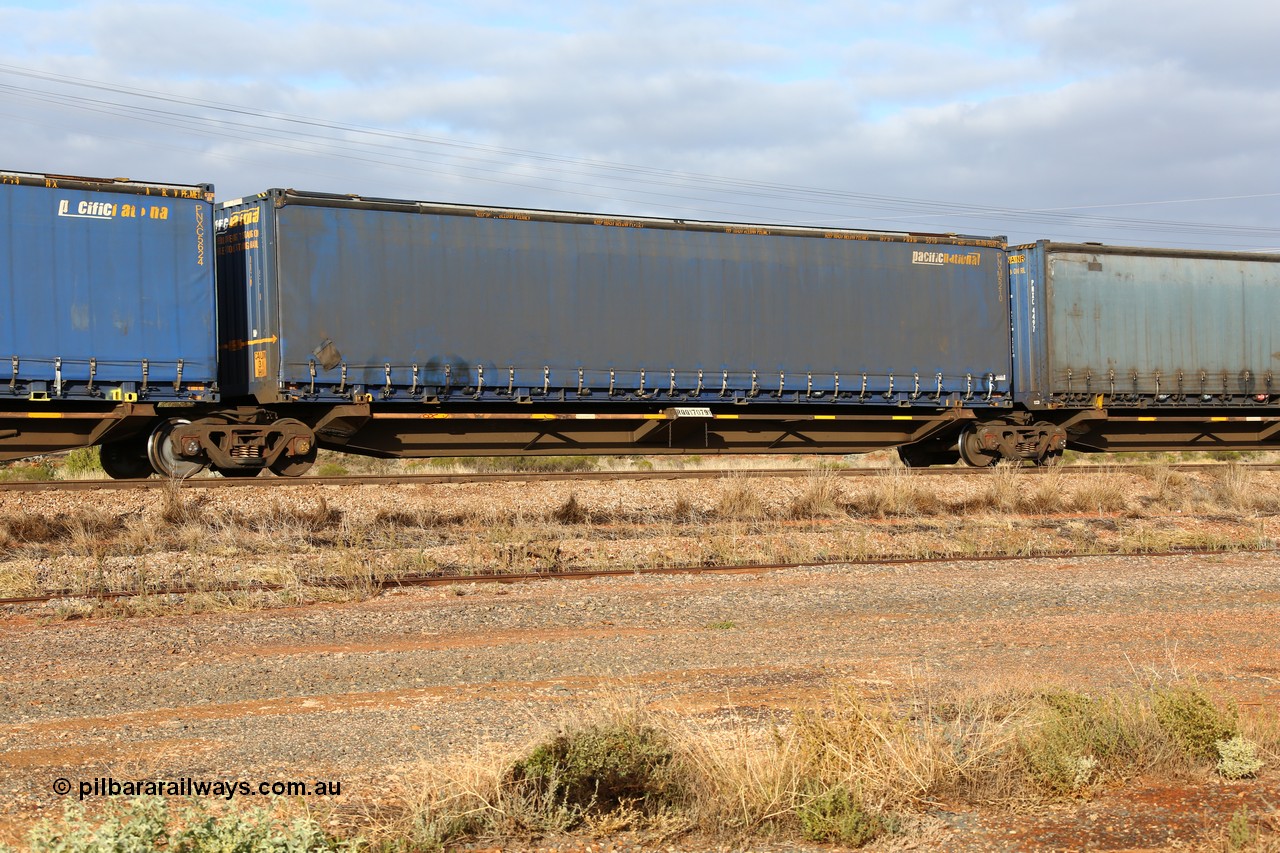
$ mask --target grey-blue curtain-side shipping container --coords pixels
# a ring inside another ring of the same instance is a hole
[[[0,173],[0,290],[5,304],[0,324],[0,391],[31,400],[55,399],[114,400],[214,399],[218,367],[213,206],[211,185],[172,185],[113,180],[63,178],[25,173]]]
[[[570,400],[659,399],[833,400],[904,404],[934,400],[937,390],[974,400],[1009,387],[1010,345],[1005,259],[1002,240],[656,220],[339,198],[275,190],[224,207],[220,212],[224,299],[237,302],[244,348],[237,368],[260,399],[324,399],[363,391],[381,400],[464,390],[477,399],[539,397]]]
[[[1157,402],[1207,403],[1249,397],[1265,398],[1280,393],[1280,336],[1273,319],[1280,315],[1280,256],[1271,255],[1042,243],[1011,250],[1012,281],[1016,305],[1023,305],[1023,327],[1034,332],[1019,336],[1016,358],[1022,388],[1035,389],[1027,403],[1145,400]]]

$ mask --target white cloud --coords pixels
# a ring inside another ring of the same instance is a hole
[[[183,181],[213,180],[227,197],[279,185],[365,194],[687,216],[835,222],[1071,238],[1274,246],[1276,236],[1186,235],[1167,228],[1145,232],[1051,218],[978,216],[958,208],[923,219],[909,204],[889,205],[850,194],[952,201],[958,205],[1053,208],[1280,192],[1273,160],[1280,139],[1279,64],[1263,60],[1280,38],[1280,13],[1269,4],[1073,0],[1056,4],[928,2],[734,3],[401,3],[395,2],[190,5],[88,1],[58,9],[0,8],[0,50],[9,64],[174,95],[181,103],[151,101],[0,73],[1,167]],[[1108,215],[1276,227],[1280,205],[1275,198],[1104,210]],[[484,148],[412,143],[204,109],[199,100],[451,139],[466,144],[553,153],[570,163],[521,158]],[[817,188],[837,195],[747,193],[747,188],[589,168],[584,159]],[[70,105],[31,90],[103,101]],[[125,104],[184,115],[125,114]]]

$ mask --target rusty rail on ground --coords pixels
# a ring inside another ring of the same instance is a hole
[[[470,484],[496,482],[627,481],[745,478],[799,478],[828,475],[843,478],[871,477],[896,473],[926,476],[976,476],[991,472],[991,468],[943,467],[909,469],[898,467],[869,467],[864,468],[660,469],[643,471],[499,472],[278,477],[267,475],[256,478],[225,478],[218,476],[204,476],[178,481],[154,477],[141,479],[49,480],[20,480],[0,481],[0,491],[60,491],[187,488],[195,489],[300,486],[433,485],[442,484]],[[1143,462],[1117,465],[1071,465],[1044,468],[1028,467],[1019,469],[1022,473],[1035,475],[1056,471],[1066,474],[1081,474],[1142,469]],[[1170,470],[1185,471],[1224,469],[1231,463],[1179,463],[1169,465]],[[1241,464],[1250,471],[1278,471],[1280,464]]]

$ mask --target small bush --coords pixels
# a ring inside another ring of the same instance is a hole
[[[1252,844],[1258,837],[1258,832],[1251,827],[1249,817],[1249,811],[1247,806],[1242,806],[1233,815],[1227,826],[1226,841],[1226,846],[1229,851],[1243,850]]]
[[[89,447],[85,448],[78,448],[69,452],[63,462],[62,469],[65,478],[77,478],[100,477],[105,475],[100,463],[98,447]]]
[[[1258,758],[1257,746],[1240,735],[1228,739],[1215,742],[1215,747],[1220,757],[1216,768],[1219,774],[1228,779],[1237,779],[1253,777],[1265,764]]]
[[[1187,496],[1187,476],[1173,469],[1168,462],[1160,462],[1154,464],[1148,469],[1149,475],[1155,486],[1154,500],[1159,504],[1170,507],[1182,504]]]
[[[1039,788],[1051,796],[1067,796],[1086,790],[1103,772],[1125,777],[1142,765],[1151,748],[1150,728],[1144,726],[1141,703],[1112,694],[1096,697],[1074,692],[1047,693],[1041,697],[1042,714],[1038,724],[1022,737],[1021,747],[1026,769]]]
[[[896,831],[896,822],[880,814],[867,809],[862,802],[843,785],[838,785],[810,796],[797,806],[796,814],[804,837],[812,841],[841,843],[853,847],[859,847],[881,836]]]
[[[47,481],[55,479],[55,470],[53,464],[47,460],[42,460],[35,462],[21,462],[9,463],[0,465],[0,481]]]
[[[1152,695],[1152,703],[1158,723],[1169,738],[1187,757],[1201,761],[1215,761],[1219,756],[1216,744],[1220,741],[1234,739],[1239,733],[1238,714],[1233,704],[1224,709],[1219,708],[1204,689],[1195,684],[1181,684],[1155,690]]]
[[[578,815],[605,814],[623,807],[638,809],[642,813],[651,814],[679,799],[680,787],[675,779],[672,745],[664,733],[635,719],[587,726],[558,734],[534,748],[527,757],[515,763],[507,777],[508,784],[532,786],[546,802],[564,805]]]
[[[1222,504],[1231,509],[1243,512],[1272,510],[1275,503],[1259,491],[1252,471],[1231,460],[1221,471],[1213,483],[1213,495]]]

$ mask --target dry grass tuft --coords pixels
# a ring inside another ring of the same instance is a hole
[[[843,503],[843,495],[838,477],[828,472],[820,472],[809,476],[805,489],[793,499],[788,510],[789,517],[796,519],[834,518],[846,515]]]
[[[253,532],[306,538],[318,534],[335,534],[344,517],[343,511],[330,505],[322,495],[312,506],[300,506],[283,503],[275,498],[265,513],[255,514],[234,512],[227,515],[224,524]]]
[[[678,524],[686,524],[699,522],[702,518],[702,512],[686,497],[681,495],[675,501],[670,512],[671,521]]]
[[[3,528],[6,538],[15,545],[34,543],[45,543],[53,541],[65,534],[65,527],[55,519],[28,512],[24,512],[19,515],[8,518],[3,521]]]
[[[579,502],[575,493],[571,493],[565,502],[552,512],[551,517],[561,524],[569,525],[574,524],[585,524],[591,521],[591,515]]]
[[[53,516],[24,511],[16,515],[0,520],[0,546],[11,549],[26,545],[37,545],[55,543],[62,545],[71,553],[81,554],[86,552],[86,543],[103,539],[109,536],[119,528],[116,520],[107,516],[82,512]]]
[[[880,517],[893,516],[917,516],[938,514],[945,506],[927,479],[907,469],[892,469],[884,474],[874,477],[868,485],[853,497],[849,504],[849,509],[859,515]]]
[[[1022,501],[1023,479],[1021,464],[1005,462],[992,467],[988,481],[985,499],[988,506],[1000,512],[1011,513],[1017,512]]]
[[[408,529],[427,529],[436,525],[439,521],[438,517],[428,510],[420,508],[403,508],[401,509],[381,509],[376,512],[371,521],[371,526],[375,528],[388,528],[393,530]]]
[[[1147,475],[1151,479],[1154,489],[1151,503],[1170,509],[1180,509],[1186,505],[1189,497],[1187,476],[1173,469],[1168,462],[1160,462],[1147,467]]]
[[[1038,514],[1049,514],[1061,512],[1065,505],[1063,475],[1060,465],[1039,471],[1033,476],[1022,494],[1021,506],[1026,512]]]
[[[1123,473],[1112,467],[1085,478],[1078,483],[1072,495],[1071,506],[1081,512],[1104,514],[1122,512],[1128,508],[1128,497],[1129,489]]]
[[[715,510],[717,517],[724,520],[747,522],[761,520],[767,516],[767,510],[750,478],[732,477],[726,481]]]
[[[206,524],[208,520],[205,515],[203,508],[205,501],[205,495],[194,495],[182,490],[178,482],[174,481],[164,490],[160,512],[160,518],[165,524],[176,527],[186,524]]]
[[[1211,486],[1213,497],[1228,508],[1240,512],[1271,512],[1277,510],[1277,503],[1274,498],[1260,490],[1255,473],[1233,461],[1223,467],[1214,480]]]

